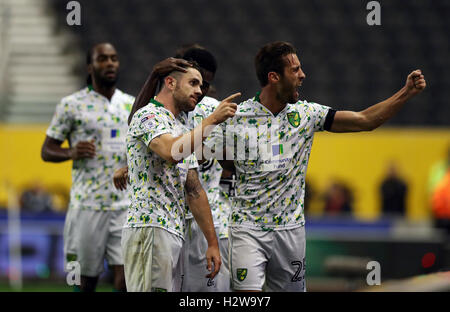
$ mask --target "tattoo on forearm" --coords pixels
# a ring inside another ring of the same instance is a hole
[[[200,181],[199,182],[197,171],[192,169],[188,171],[187,178],[185,186],[185,188],[187,196],[192,197],[190,198],[196,199],[200,197],[200,194],[202,190],[202,187]]]

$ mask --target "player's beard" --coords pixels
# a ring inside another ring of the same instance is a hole
[[[100,71],[94,71],[93,76],[97,84],[103,87],[110,88],[115,86],[117,82],[118,78],[118,74],[117,72],[114,78],[108,78],[100,73]]]
[[[290,82],[288,81],[283,77],[282,77],[280,81],[279,87],[277,91],[277,95],[276,96],[279,101],[284,104],[289,103],[296,103],[298,100],[298,94],[299,96],[298,88]]]
[[[195,107],[196,106],[192,107],[192,105],[190,102],[190,96],[184,93],[182,89],[177,85],[173,94],[175,104],[178,108],[180,111],[187,112],[192,111]]]

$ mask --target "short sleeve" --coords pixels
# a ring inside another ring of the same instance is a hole
[[[317,131],[321,131],[326,130],[325,125],[327,120],[327,116],[329,116],[329,112],[331,111],[335,112],[334,110],[327,106],[322,105],[315,103],[305,103],[306,107],[306,111],[307,117],[311,118],[310,122],[313,123],[312,125],[315,132]],[[333,116],[334,118],[334,113]]]
[[[167,117],[160,113],[156,112],[149,112],[142,114],[136,122],[138,123],[139,131],[142,135],[142,138],[147,147],[153,139],[163,134],[168,133],[172,133],[173,131],[172,127],[167,119]]]
[[[47,136],[60,141],[67,139],[72,129],[74,121],[73,111],[69,101],[63,99],[56,107],[55,112],[52,118],[50,125],[47,130],[46,133]]]

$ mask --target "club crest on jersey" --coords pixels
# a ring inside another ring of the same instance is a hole
[[[237,271],[237,276],[240,281],[244,281],[247,275],[248,270],[246,269],[248,268],[238,268]]]
[[[288,113],[287,114],[288,120],[290,124],[294,127],[298,127],[300,124],[300,117],[299,112],[290,112]]]

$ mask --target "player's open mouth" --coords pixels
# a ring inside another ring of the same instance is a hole
[[[110,77],[111,76],[115,76],[116,74],[116,72],[114,71],[107,71],[105,74],[105,75]]]

